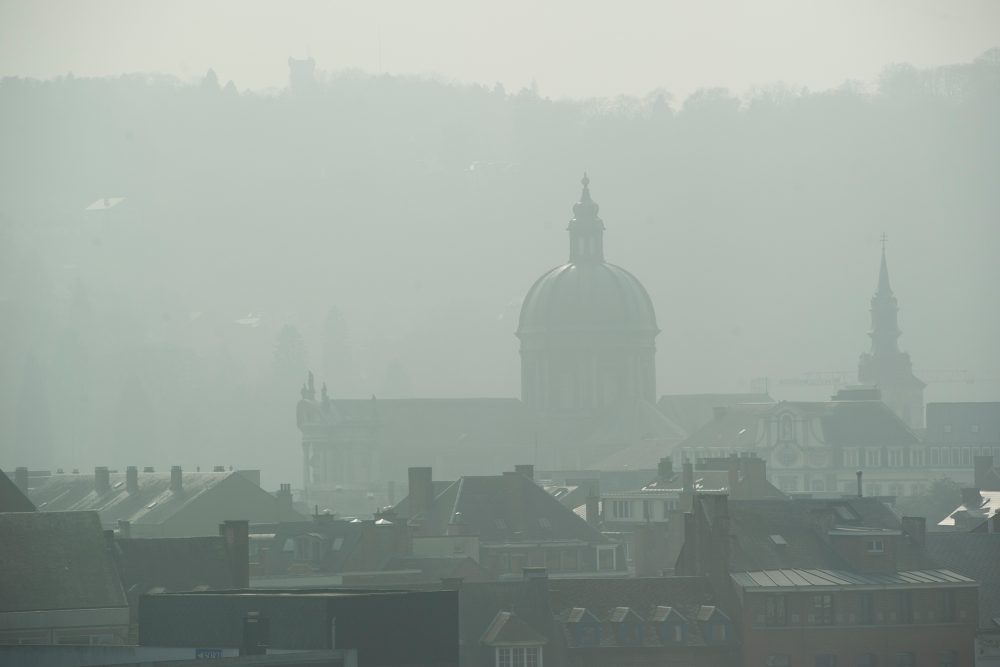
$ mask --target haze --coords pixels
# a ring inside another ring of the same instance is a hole
[[[1000,135],[997,131],[1000,5],[993,2],[781,2],[762,3],[552,3],[4,3],[0,12],[0,211],[4,341],[0,356],[0,437],[14,465],[86,468],[108,460],[209,466],[220,463],[263,469],[268,485],[300,475],[294,408],[307,369],[329,384],[333,397],[519,397],[521,369],[515,332],[522,299],[536,277],[567,259],[566,227],[586,169],[605,224],[606,258],[636,274],[650,294],[662,332],[657,339],[656,378],[660,394],[768,390],[778,399],[828,399],[835,386],[807,384],[807,374],[839,372],[852,383],[867,337],[883,232],[903,331],[900,344],[929,382],[925,400],[996,400],[1000,394],[1000,268]],[[290,88],[289,58],[315,60],[315,77]],[[121,199],[120,217],[92,213]]]

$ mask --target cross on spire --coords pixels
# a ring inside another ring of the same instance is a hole
[[[886,234],[883,232],[880,237],[881,246],[884,253],[888,238]]]

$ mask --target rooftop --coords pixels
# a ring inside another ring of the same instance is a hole
[[[922,588],[942,586],[952,587],[959,586],[977,586],[974,580],[946,569],[938,569],[903,571],[884,574],[862,574],[841,570],[817,569],[780,569],[759,571],[733,573],[731,577],[735,584],[742,589],[795,590],[803,588],[817,589],[822,588],[837,589],[847,587],[872,588]]]

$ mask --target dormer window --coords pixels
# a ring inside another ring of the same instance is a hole
[[[867,549],[869,553],[876,554],[882,554],[885,550],[884,545],[884,541],[880,539],[873,539],[867,541]]]

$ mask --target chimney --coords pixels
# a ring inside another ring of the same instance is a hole
[[[247,520],[227,520],[219,526],[219,533],[225,540],[227,551],[229,555],[235,586],[244,589],[249,588],[249,529]]]
[[[117,521],[118,525],[118,537],[121,539],[126,539],[131,538],[130,527],[130,521],[122,519]]]
[[[29,475],[27,467],[17,467],[15,470],[14,482],[18,489],[25,493],[29,492]]]
[[[433,490],[432,467],[410,467],[408,471],[409,495],[409,509],[410,517],[415,517],[429,512],[433,504]]]
[[[737,454],[733,453],[729,457],[727,461],[728,485],[728,490],[729,494],[734,494],[739,482],[739,460]]]
[[[596,528],[600,526],[600,498],[596,495],[588,495],[586,499],[586,521],[592,526]]]
[[[291,512],[293,507],[293,498],[290,483],[281,483],[278,491],[276,495],[279,513],[287,514]],[[281,518],[279,515],[279,521]]]
[[[684,461],[682,468],[682,481],[683,491],[686,493],[693,493],[694,479],[693,464],[689,461]]]
[[[860,498],[863,496],[862,481],[863,472],[859,469],[856,473],[857,483],[857,497]]]
[[[109,492],[111,488],[110,483],[109,469],[104,466],[99,467],[95,467],[95,489],[98,494],[105,494]]]
[[[724,406],[714,406],[713,409],[713,416],[715,421],[722,421],[725,417],[727,413],[727,408]]]
[[[183,481],[182,470],[180,466],[172,466],[171,469],[170,486],[170,490],[175,493],[181,493],[183,490]]]
[[[396,506],[395,481],[389,480],[387,483],[387,499],[390,506]]]
[[[135,494],[139,492],[138,475],[138,468],[135,466],[128,466],[126,469],[126,489],[129,494]]]
[[[659,480],[668,480],[673,477],[674,472],[673,467],[672,458],[668,456],[660,459],[657,468]]]
[[[534,479],[534,464],[519,464],[515,466],[515,472],[522,474],[529,479]]]
[[[904,534],[908,536],[913,543],[921,547],[925,546],[926,530],[926,519],[923,517],[911,517],[903,516],[901,522],[901,527]]]
[[[979,509],[984,501],[979,488],[962,488],[961,491],[962,504],[968,509]]]
[[[988,487],[990,483],[988,478],[993,469],[993,456],[974,456],[974,485],[980,489],[984,489]]]

